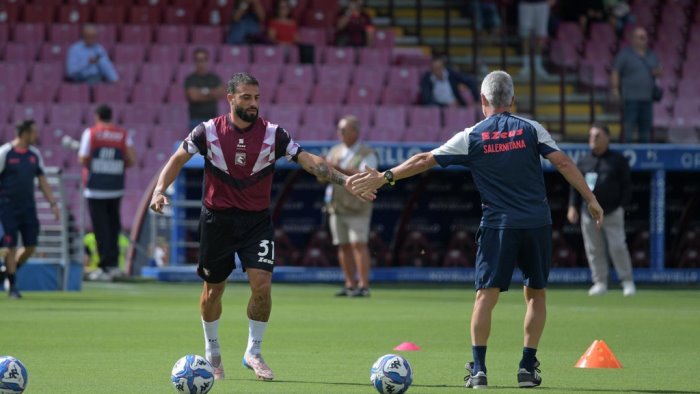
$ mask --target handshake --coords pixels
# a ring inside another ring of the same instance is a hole
[[[376,197],[376,192],[379,188],[388,183],[393,184],[393,175],[390,171],[380,172],[375,169],[367,166],[364,171],[350,176],[346,179],[344,188],[358,198],[364,201],[373,201]]]

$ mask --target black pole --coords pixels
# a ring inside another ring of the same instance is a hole
[[[444,0],[444,27],[445,25],[444,32],[444,41],[443,45],[444,49],[444,53],[449,59],[450,53],[450,4],[450,0]]]
[[[501,70],[506,70],[507,42],[507,30],[508,6],[503,4],[503,1],[499,1],[498,4],[502,19],[502,25],[500,31],[500,48],[501,60],[500,58],[501,66]]]
[[[390,24],[391,26],[395,26],[394,11],[394,0],[389,0],[388,7],[388,11],[390,20]]]
[[[559,74],[560,104],[560,132],[563,139],[565,139],[566,133],[566,105],[565,82],[565,66],[559,66]],[[560,49],[556,54],[560,60],[563,60],[563,50]],[[563,64],[563,62],[559,61],[560,64]]]
[[[530,112],[533,118],[536,118],[536,84],[535,65],[534,56],[535,50],[534,41],[535,39],[532,33],[528,39],[529,41],[529,66],[530,76],[529,74],[530,82]]]

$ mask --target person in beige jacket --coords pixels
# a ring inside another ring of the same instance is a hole
[[[372,203],[360,200],[342,187],[337,187],[333,184],[328,184],[326,192],[326,202],[329,215],[329,223],[334,245],[338,245],[338,256],[345,280],[343,289],[338,292],[335,296],[369,297],[369,287],[370,257],[368,247],[368,241],[372,209]],[[370,147],[359,141],[359,122],[356,117],[349,115],[339,120],[337,130],[341,143],[332,147],[325,159],[338,171],[349,176],[365,170],[367,167],[376,168],[378,163],[377,153]]]

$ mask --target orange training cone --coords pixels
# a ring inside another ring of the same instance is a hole
[[[581,357],[576,364],[575,367],[580,368],[622,368],[622,366],[614,354],[603,340],[595,340]]]

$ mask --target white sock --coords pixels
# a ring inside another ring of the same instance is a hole
[[[220,345],[218,341],[218,332],[219,320],[211,322],[207,322],[202,319],[202,325],[204,330],[205,342],[205,350],[207,354],[212,355],[220,355]]]
[[[248,343],[246,351],[246,354],[255,355],[260,354],[261,345],[266,328],[268,323],[259,321],[249,320],[249,334]]]

